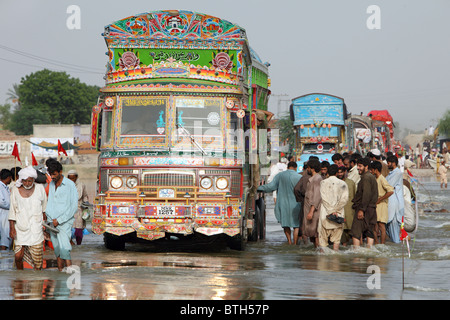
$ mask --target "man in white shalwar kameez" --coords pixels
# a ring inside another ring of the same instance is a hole
[[[17,269],[23,269],[23,259],[37,270],[42,268],[43,258],[43,246],[44,236],[42,223],[45,218],[45,212],[47,201],[47,197],[43,185],[34,182],[37,177],[36,170],[31,167],[27,167],[19,171],[19,178],[16,182],[16,187],[12,189],[10,209],[8,218],[10,222],[10,234],[11,238],[15,239],[15,261]]]
[[[386,226],[386,232],[390,239],[395,243],[400,243],[400,229],[402,221],[404,214],[404,210],[403,181],[403,174],[398,166],[398,160],[396,156],[389,156],[387,159],[388,169],[389,167],[390,172],[386,178],[387,182],[394,188],[394,194],[388,198],[388,220]]]
[[[320,184],[320,191],[322,202],[320,209],[320,215],[318,228],[319,240],[319,248],[328,247],[328,239],[333,243],[333,249],[338,251],[344,227],[344,223],[339,224],[338,222],[330,221],[326,216],[331,215],[345,219],[344,208],[348,201],[349,195],[347,183],[337,178],[336,175],[338,171],[338,165],[331,165],[328,172],[330,176],[326,179],[322,180]]]

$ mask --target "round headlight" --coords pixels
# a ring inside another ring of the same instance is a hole
[[[115,176],[111,178],[110,183],[111,187],[115,189],[117,189],[121,187],[122,187],[123,183],[123,182],[122,178],[118,176]]]
[[[228,186],[228,180],[226,178],[222,177],[221,177],[217,179],[216,183],[216,187],[221,190],[223,190],[227,188]]]
[[[137,186],[138,182],[138,181],[137,177],[133,176],[131,176],[127,179],[126,184],[126,186],[131,189],[135,188]]]
[[[212,182],[211,178],[207,177],[203,177],[200,182],[200,186],[204,189],[208,189],[212,187],[213,182]]]

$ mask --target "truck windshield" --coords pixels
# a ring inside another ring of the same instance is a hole
[[[135,99],[128,102],[124,102],[122,105],[122,116],[121,135],[153,135],[158,136],[165,135],[166,131],[166,104],[164,99],[155,99],[139,100]]]
[[[306,153],[318,153],[316,152],[326,153],[332,151],[334,151],[335,145],[334,143],[325,143],[321,144],[305,144],[304,147],[303,152]],[[323,147],[322,149],[320,146],[320,145]]]
[[[173,144],[177,147],[186,147],[191,145],[190,138],[194,138],[197,143],[203,148],[208,149],[219,149],[223,148],[223,140],[221,132],[223,120],[221,109],[222,109],[222,99],[204,98],[179,97],[175,98],[176,120],[176,124],[185,129],[189,132],[191,137],[184,132],[179,128],[177,132],[176,140]]]

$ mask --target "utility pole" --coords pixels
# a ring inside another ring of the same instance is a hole
[[[292,101],[288,99],[283,99],[283,97],[288,97],[288,94],[271,94],[271,97],[277,97],[277,103],[276,114],[277,118],[280,118],[284,112],[289,112],[289,105],[288,103],[286,108],[286,102],[288,102],[289,103]],[[281,107],[281,103],[284,102],[285,102],[285,103],[282,109]]]

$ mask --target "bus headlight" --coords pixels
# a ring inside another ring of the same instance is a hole
[[[224,177],[221,177],[216,180],[216,185],[217,189],[223,190],[227,188],[229,183],[228,184],[228,180]]]
[[[203,177],[200,182],[200,186],[204,189],[209,189],[211,188],[213,183],[211,178],[207,177]]]
[[[122,178],[118,176],[115,176],[111,178],[110,183],[111,187],[115,189],[118,189],[122,187],[123,183],[123,182]]]
[[[132,176],[128,177],[128,178],[126,182],[126,186],[131,189],[135,188],[137,186],[138,182],[138,181],[137,177],[133,176]]]

